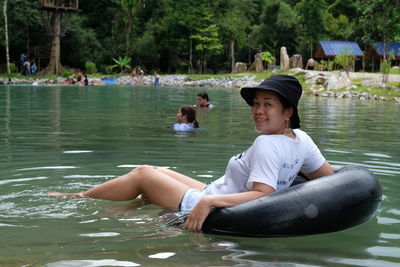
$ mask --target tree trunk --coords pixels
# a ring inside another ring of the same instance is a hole
[[[127,12],[128,22],[126,32],[125,41],[126,45],[125,50],[125,56],[128,56],[129,52],[130,42],[130,37],[132,29],[133,22],[133,18],[132,14],[133,8],[132,6],[128,6],[127,8]]]
[[[9,50],[9,46],[8,29],[8,23],[7,12],[7,8],[8,0],[4,0],[3,13],[4,11],[4,19],[5,41],[6,53],[6,57],[7,73],[9,74],[11,73],[10,68],[10,63]]]
[[[65,70],[60,61],[60,47],[61,25],[61,15],[62,13],[57,10],[53,10],[52,12],[51,23],[51,36],[52,40],[51,45],[51,51],[49,64],[46,68],[39,72],[39,75],[52,75],[50,74],[58,75],[62,74]]]
[[[231,60],[231,73],[234,73],[235,67],[235,54],[234,49],[235,41],[233,40],[231,40],[230,48]]]
[[[192,53],[193,48],[192,50],[193,42],[191,38],[190,37],[189,45],[190,43],[189,54],[189,73],[192,74],[193,72],[193,54],[192,56],[193,52]]]

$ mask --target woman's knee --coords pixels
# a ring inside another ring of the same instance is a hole
[[[132,171],[133,172],[137,173],[139,177],[142,177],[148,173],[150,172],[148,171],[154,171],[155,169],[155,168],[149,165],[143,165],[139,166]]]
[[[129,174],[140,173],[148,169],[154,168],[149,165],[141,165],[133,169],[129,172]]]

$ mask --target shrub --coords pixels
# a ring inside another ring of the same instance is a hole
[[[356,58],[356,56],[349,54],[351,53],[344,52],[343,53],[336,56],[335,57],[334,64],[341,66],[348,76],[349,76],[349,71],[353,70]]]
[[[17,69],[17,67],[15,63],[11,63],[9,64],[10,70],[11,73],[15,73]]]
[[[86,61],[85,64],[85,70],[87,74],[92,74],[97,73],[97,71],[96,64],[94,62],[90,61]]]

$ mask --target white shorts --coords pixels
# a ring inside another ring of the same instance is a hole
[[[181,212],[190,212],[203,197],[205,192],[204,191],[200,192],[198,189],[190,189],[186,191],[183,197],[179,206]]]

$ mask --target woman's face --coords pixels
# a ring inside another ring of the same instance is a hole
[[[187,116],[183,114],[182,115],[181,109],[179,109],[177,115],[176,113],[177,122],[180,123],[186,123],[187,121]]]
[[[261,132],[265,134],[282,134],[284,129],[287,127],[287,121],[291,116],[293,112],[291,108],[285,110],[276,93],[270,91],[262,90],[258,90],[255,94],[253,102],[252,110],[252,114],[255,124],[256,129]]]

